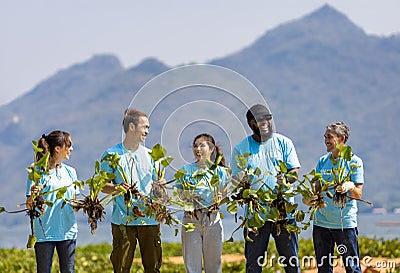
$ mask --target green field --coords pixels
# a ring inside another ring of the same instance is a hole
[[[75,264],[76,272],[92,273],[97,272],[112,272],[112,266],[109,260],[109,256],[112,248],[110,244],[99,244],[97,245],[90,245],[77,247]],[[36,272],[35,257],[33,250],[21,249],[14,248],[12,249],[0,249],[0,272],[19,272],[23,273]],[[400,239],[388,240],[361,237],[359,238],[360,248],[360,258],[368,256],[373,257],[400,258]],[[181,256],[181,243],[163,243],[163,257]],[[314,256],[312,241],[311,239],[300,239],[299,244],[300,248],[299,253],[299,258],[306,256]],[[244,254],[244,243],[240,242],[226,243],[224,245],[223,254]],[[223,272],[245,272],[245,262],[235,262],[233,263],[227,263],[223,264]],[[184,272],[184,266],[164,262],[161,268],[161,272]],[[264,267],[263,272],[275,272],[279,269],[284,272],[278,265]],[[270,242],[268,257],[278,256],[275,249],[273,242]],[[143,272],[140,263],[135,263],[132,267],[132,272]],[[53,263],[53,272],[58,272],[58,261],[56,256]],[[135,257],[140,257],[139,252],[136,251]],[[400,272],[398,269],[387,272]]]

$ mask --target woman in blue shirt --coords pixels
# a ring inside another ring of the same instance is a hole
[[[184,178],[176,183],[176,187],[182,190],[181,196],[184,198],[190,198],[187,201],[193,204],[194,211],[185,211],[182,224],[194,223],[196,229],[191,232],[186,232],[183,228],[181,233],[183,257],[187,273],[202,272],[202,260],[204,260],[204,268],[206,273],[216,273],[222,271],[222,260],[223,228],[218,206],[226,194],[228,179],[223,156],[216,169],[210,172],[208,161],[214,162],[222,154],[220,149],[216,144],[214,138],[210,135],[205,133],[196,136],[193,142],[193,152],[196,162],[182,166],[181,170],[186,172]],[[218,181],[215,180],[217,174],[218,176]]]
[[[80,191],[71,185],[77,178],[75,169],[63,163],[62,160],[69,160],[70,154],[73,149],[71,137],[69,133],[57,130],[47,135],[43,135],[38,141],[38,147],[44,150],[42,153],[37,153],[35,161],[39,161],[48,151],[50,154],[48,165],[48,174],[43,175],[40,179],[37,187],[32,180],[27,180],[26,199],[27,208],[30,209],[32,204],[32,194],[38,194],[41,188],[44,194],[43,198],[53,203],[53,206],[44,205],[44,210],[39,217],[35,217],[33,225],[34,231],[37,241],[35,244],[35,251],[37,267],[37,272],[44,273],[51,273],[52,261],[55,247],[59,258],[60,269],[61,273],[68,272],[74,272],[74,261],[77,232],[77,224],[73,208],[61,199],[57,199],[55,190],[67,185],[67,189],[64,195],[65,199],[70,200],[74,198]]]

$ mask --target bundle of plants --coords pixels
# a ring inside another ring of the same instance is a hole
[[[36,237],[34,233],[33,223],[35,219],[38,219],[39,224],[44,232],[40,216],[44,215],[45,206],[53,206],[53,203],[44,197],[49,194],[57,192],[57,196],[63,195],[67,187],[63,187],[52,191],[44,192],[46,185],[40,183],[41,178],[49,173],[48,164],[50,153],[46,152],[38,161],[37,158],[37,154],[43,154],[43,149],[38,147],[38,141],[32,141],[32,145],[34,152],[34,160],[32,164],[28,167],[26,169],[28,173],[28,179],[34,182],[34,183],[30,197],[26,203],[20,204],[18,206],[24,205],[27,207],[21,210],[9,211],[4,208],[5,207],[0,207],[0,213],[4,212],[13,214],[18,213],[25,212],[29,216],[30,222],[30,226],[31,232],[28,238],[27,248],[33,248],[36,242]]]
[[[218,172],[218,166],[223,156],[221,153],[214,162],[210,161],[205,161],[207,168],[203,169],[199,169],[195,171],[188,176],[184,170],[179,170],[173,177],[178,180],[177,185],[173,194],[174,199],[174,203],[184,210],[187,216],[199,220],[199,215],[205,213],[206,213],[209,218],[213,212],[220,211],[220,206],[228,201],[227,194],[228,184],[221,185],[221,181]],[[207,192],[208,197],[203,197],[202,193]],[[221,218],[225,216],[220,212]]]
[[[307,211],[305,212],[298,210],[295,215],[296,222],[301,223],[302,227],[300,227],[304,230],[311,226],[312,219],[314,220],[316,212],[319,209],[325,208],[327,205],[324,199],[324,192],[329,198],[333,198],[333,194],[329,190],[329,183],[324,183],[322,177],[321,173],[316,173],[314,169],[310,173],[303,175],[304,178],[297,187],[296,192],[302,196],[303,202],[306,202],[309,207]]]
[[[333,195],[333,200],[334,204],[343,209],[346,205],[348,199],[353,199],[364,202],[372,206],[372,203],[367,200],[352,197],[346,193],[342,193],[337,191],[338,186],[342,186],[346,182],[351,181],[351,175],[355,173],[357,168],[360,168],[360,166],[353,162],[351,162],[353,155],[351,147],[347,145],[340,146],[338,143],[336,147],[340,150],[339,151],[337,159],[332,156],[329,158],[332,163],[332,172],[333,180],[328,184],[336,191]]]
[[[84,199],[82,200],[73,199],[71,200],[65,200],[65,202],[70,204],[74,209],[76,211],[83,210],[83,213],[87,215],[88,219],[88,223],[90,227],[91,233],[93,236],[97,229],[99,220],[101,222],[105,217],[106,212],[104,208],[107,204],[111,202],[114,197],[110,195],[106,195],[102,198],[99,198],[99,195],[105,185],[117,176],[113,173],[109,173],[103,170],[100,170],[100,163],[96,160],[94,173],[91,178],[88,179],[83,183],[89,186],[89,195],[85,196],[83,193]]]
[[[305,218],[305,212],[297,209],[298,205],[288,201],[297,194],[296,189],[287,181],[289,178],[293,180],[297,178],[295,174],[288,172],[285,162],[280,161],[280,166],[275,167],[277,172],[276,178],[277,182],[273,189],[265,183],[263,178],[273,175],[270,173],[264,173],[258,168],[255,169],[247,168],[248,164],[247,158],[250,154],[246,153],[247,154],[235,156],[241,172],[233,178],[233,184],[237,186],[232,192],[227,208],[228,212],[235,214],[235,219],[237,222],[237,217],[238,207],[246,207],[245,215],[238,217],[241,221],[240,225],[236,228],[232,234],[242,227],[246,229],[247,233],[252,232],[258,235],[258,229],[264,225],[266,221],[272,221],[276,226],[279,234],[282,228],[286,229],[289,232],[300,233],[300,228],[294,224],[289,224],[287,219],[289,215],[293,215],[298,221],[302,222]],[[252,241],[247,235],[245,240]],[[230,241],[233,240],[231,235]]]
[[[174,225],[181,225],[180,221],[174,216],[175,213],[172,209],[168,208],[171,204],[171,199],[168,194],[168,185],[176,181],[175,177],[174,179],[164,183],[161,183],[161,181],[165,181],[165,176],[166,168],[170,165],[173,160],[172,157],[167,155],[167,150],[160,145],[161,144],[157,144],[152,147],[151,153],[150,151],[149,154],[153,161],[153,166],[156,174],[157,182],[153,183],[151,188],[150,197],[146,199],[146,208],[144,213],[150,217],[154,216],[157,221],[165,224],[171,227]]]
[[[250,231],[258,235],[258,228],[262,227],[265,223],[265,219],[261,216],[268,211],[264,205],[270,198],[269,198],[271,190],[266,190],[262,187],[255,189],[254,185],[263,183],[260,177],[262,173],[259,168],[254,169],[250,168],[247,168],[248,163],[247,158],[251,154],[247,153],[235,156],[238,163],[238,167],[242,171],[232,178],[233,189],[227,204],[227,211],[230,213],[235,215],[235,222],[239,221],[237,215],[240,206],[246,208],[244,216],[239,216],[240,223],[238,227],[233,231],[229,241],[233,241],[233,234],[241,228],[245,228],[248,232]],[[247,234],[245,239],[248,241],[253,241]]]

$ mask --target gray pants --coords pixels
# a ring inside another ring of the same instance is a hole
[[[183,227],[181,233],[183,257],[186,270],[187,273],[202,273],[202,260],[204,260],[204,268],[206,273],[222,273],[222,257],[223,235],[223,227],[219,212],[214,212],[209,216],[205,213],[197,213],[198,221],[194,216],[192,218],[185,213],[183,220],[183,224],[191,223],[195,224],[195,230],[191,232],[186,232]]]

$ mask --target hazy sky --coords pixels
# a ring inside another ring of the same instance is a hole
[[[60,1],[48,0],[23,1],[19,0],[0,0],[0,105],[4,105],[24,93],[32,89],[36,84],[60,70],[89,59],[95,54],[109,53],[117,56],[125,67],[134,66],[147,57],[155,57],[170,66],[193,62],[202,63],[237,51],[250,44],[266,32],[279,25],[311,13],[326,3],[348,16],[350,20],[370,34],[387,36],[400,33],[400,0],[344,0],[330,1],[308,0],[256,0],[252,1],[234,0],[225,1],[211,0],[192,1],[162,0],[157,1],[109,0]]]

